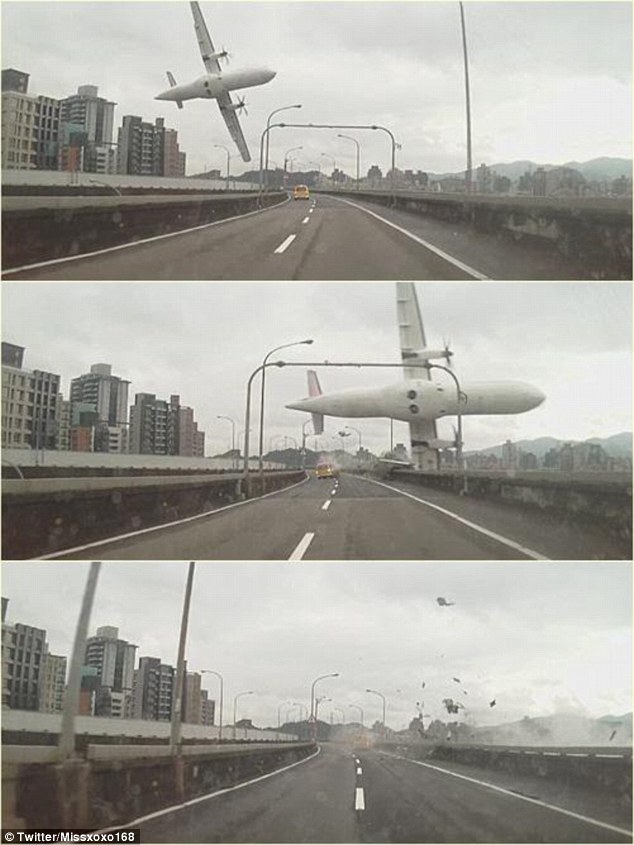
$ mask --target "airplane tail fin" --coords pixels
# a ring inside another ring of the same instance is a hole
[[[175,79],[173,75],[170,71],[167,71],[167,76],[170,87],[176,87],[177,84]],[[176,102],[179,109],[183,109],[183,105],[182,101],[177,100]]]
[[[308,370],[307,374],[308,384],[309,396],[313,397],[322,395],[322,391],[316,371],[312,370]],[[324,428],[324,414],[311,413],[314,432],[315,435],[319,435],[323,434]]]

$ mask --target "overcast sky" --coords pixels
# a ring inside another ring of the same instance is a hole
[[[130,381],[130,404],[136,392],[150,392],[164,399],[179,393],[182,404],[192,406],[200,426],[206,433],[206,455],[225,452],[231,445],[230,424],[217,415],[234,417],[237,431],[244,428],[245,382],[269,350],[282,344],[313,337],[315,343],[279,353],[287,361],[400,361],[395,283],[29,283],[5,281],[2,286],[3,339],[26,347],[25,367],[61,373],[63,395],[68,398],[71,379],[87,372],[93,363],[111,363],[115,374]],[[416,284],[429,347],[450,341],[455,371],[464,386],[475,380],[520,380],[536,385],[548,398],[538,409],[516,416],[466,417],[463,424],[466,449],[484,448],[510,440],[548,436],[577,440],[631,431],[632,386],[632,290],[628,283],[517,283],[450,282]],[[283,406],[308,395],[304,366],[270,371],[267,380],[266,449],[273,435],[301,438],[301,425],[309,416]],[[401,369],[323,369],[318,371],[324,393],[349,387],[388,384],[401,380]],[[362,432],[363,444],[378,455],[389,448],[389,421],[356,419],[349,422]],[[324,449],[347,421],[326,417]],[[394,423],[395,440],[409,443],[407,423]],[[451,437],[454,418],[440,421],[439,436]],[[356,437],[352,434],[348,448],[356,448]],[[438,370],[438,381],[450,378]]]
[[[225,676],[226,721],[230,720],[234,694],[252,689],[255,694],[240,699],[240,714],[258,725],[275,725],[278,705],[289,700],[310,703],[310,684],[318,675],[339,672],[342,677],[320,681],[316,691],[333,699],[319,712],[328,719],[331,705],[343,708],[349,721],[358,715],[348,704],[361,705],[368,724],[380,718],[380,699],[364,692],[369,687],[383,692],[388,700],[388,725],[400,730],[416,715],[416,701],[424,701],[426,713],[441,718],[443,697],[461,698],[468,707],[468,717],[481,725],[558,712],[577,712],[595,717],[631,711],[631,566],[617,563],[399,564],[197,564],[186,657],[190,671],[212,668]],[[102,567],[89,632],[104,624],[118,626],[120,637],[139,646],[137,656],[155,656],[175,665],[187,563],[105,563]],[[20,563],[2,563],[3,595],[10,599],[8,620],[46,628],[51,652],[69,655],[88,565],[77,563]],[[217,697],[217,681],[209,675],[203,684]],[[456,603],[451,607],[439,607],[438,596]],[[487,703],[495,698],[498,706],[492,710]]]
[[[398,166],[444,173],[466,167],[464,76],[458,2],[363,2],[201,3],[215,49],[227,48],[232,54],[230,69],[269,66],[278,76],[267,85],[245,91],[250,114],[240,117],[256,165],[260,136],[270,111],[299,102],[304,107],[279,117],[290,122],[383,124],[392,130],[401,146]],[[631,4],[624,2],[465,2],[471,75],[474,165],[528,159],[553,165],[605,156],[631,157]],[[215,144],[233,145],[215,104],[191,100],[180,112],[175,105],[152,99],[167,87],[166,69],[182,84],[201,76],[203,69],[188,3],[3,2],[3,65],[31,73],[30,93],[64,98],[83,84],[98,84],[101,95],[116,103],[115,129],[127,113],[152,121],[159,116],[179,132],[181,147],[188,154],[188,174],[208,167],[225,168],[226,156]],[[337,131],[284,129],[271,136],[271,159],[282,167],[285,150],[302,145],[299,159],[307,169],[310,161],[319,161],[329,170],[326,152],[351,175],[354,171],[354,144],[337,138]],[[362,145],[362,171],[375,162],[385,171],[389,165],[389,145],[383,133],[357,132]],[[243,162],[236,157],[232,171],[243,172]]]

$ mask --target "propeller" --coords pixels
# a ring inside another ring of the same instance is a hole
[[[223,46],[222,50],[218,53],[218,58],[222,60],[228,65],[230,61],[231,57],[231,55]]]
[[[452,368],[451,358],[452,358],[454,353],[450,349],[450,341],[445,339],[443,342],[444,344],[443,352],[443,356],[445,360],[448,367]]]
[[[243,111],[244,111],[245,115],[248,116],[248,111],[246,107],[245,98],[238,98],[236,111],[239,113]]]

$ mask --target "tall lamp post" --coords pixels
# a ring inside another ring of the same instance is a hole
[[[386,708],[386,699],[384,695],[379,691],[368,688],[367,687],[366,692],[369,693],[374,694],[378,696],[382,699],[382,721],[383,729],[385,732]]]
[[[234,468],[236,468],[235,465],[236,460],[235,453],[235,421],[230,417],[222,415],[217,415],[217,418],[227,420],[231,423],[232,431],[232,439],[231,443],[232,455],[232,460],[234,464]]]
[[[312,723],[315,718],[315,687],[317,683],[321,680],[328,678],[335,677],[339,677],[339,673],[331,673],[316,677],[311,684],[311,702],[310,719]]]
[[[227,157],[227,161],[226,184],[226,190],[229,191],[230,173],[230,159],[231,157],[229,149],[225,145],[217,144],[212,145],[216,148],[220,148],[225,150]]]
[[[185,666],[185,652],[191,597],[195,567],[195,562],[191,561],[189,565],[182,614],[177,660],[175,684],[172,709],[170,737],[170,750],[172,755],[180,754],[180,750],[182,719],[182,709]]]
[[[287,164],[289,160],[289,154],[294,151],[303,150],[303,146],[297,146],[287,150],[284,155],[284,173],[286,173],[287,168]]]
[[[224,692],[224,683],[223,676],[218,672],[214,670],[201,670],[201,674],[213,674],[220,680],[219,699],[219,741],[222,741],[223,723],[223,714]]]
[[[259,427],[259,454],[258,467],[261,478],[262,492],[264,492],[263,487],[263,459],[264,437],[264,415],[266,374],[266,366],[270,356],[279,350],[300,345],[310,345],[314,342],[313,339],[305,339],[305,340],[288,343],[276,347],[268,352],[265,356],[262,363],[261,382],[260,412]]]
[[[233,729],[232,734],[234,741],[236,738],[236,732],[237,710],[237,702],[240,697],[247,695],[254,694],[254,691],[245,691],[240,693],[239,693],[234,697],[233,710]]]
[[[285,110],[296,109],[302,108],[302,104],[296,104],[288,106],[281,107],[274,110],[268,115],[265,133],[266,133],[266,148],[264,165],[266,172],[266,184],[268,185],[269,148],[269,132],[273,116]],[[262,145],[261,143],[260,152],[260,192],[262,189],[263,163]]]
[[[459,2],[463,48],[464,63],[465,81],[466,112],[467,134],[467,167],[465,177],[465,187],[467,194],[471,193],[472,181],[472,150],[471,127],[470,92],[468,57],[467,48],[466,29],[463,2]]]
[[[360,719],[361,725],[363,728],[364,724],[364,713],[363,708],[358,705],[351,704],[347,705],[351,708],[357,709],[358,710],[360,714]]]
[[[360,181],[360,143],[354,137],[343,134],[338,133],[337,137],[349,140],[353,142],[356,146],[356,187],[359,191]]]
[[[424,367],[429,370],[433,368],[442,370],[449,374],[455,383],[457,396],[457,432],[456,455],[459,468],[463,476],[463,494],[468,492],[468,485],[466,471],[463,458],[462,449],[462,420],[461,403],[467,402],[467,395],[461,390],[459,380],[453,371],[446,366],[427,362]]]
[[[346,424],[345,428],[353,431],[357,434],[359,441],[359,452],[361,452],[362,446],[362,438],[361,431],[355,427]],[[357,466],[359,469],[360,463],[360,458],[358,454]]]

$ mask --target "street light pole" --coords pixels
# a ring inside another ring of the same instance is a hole
[[[177,662],[177,667],[171,720],[170,747],[172,756],[177,754],[180,748],[182,715],[182,707],[184,680],[185,651],[189,612],[195,567],[195,562],[190,562],[188,572],[181,622]]]
[[[355,427],[346,424],[345,428],[353,431],[357,434],[359,441],[359,453],[361,452],[362,446],[362,438],[361,431]],[[357,468],[361,467],[360,466],[360,457],[358,453],[357,460]]]
[[[219,679],[220,683],[219,708],[219,741],[222,741],[223,723],[223,713],[224,691],[224,683],[223,676],[219,672],[212,670],[201,670],[201,674],[213,674]]]
[[[386,708],[386,699],[384,695],[379,691],[367,688],[365,692],[374,694],[378,696],[382,699],[383,708],[382,713],[382,721],[383,729],[385,732]]]
[[[359,190],[360,184],[360,143],[354,137],[342,134],[338,134],[337,137],[349,140],[353,142],[356,146],[356,184],[357,190]]]
[[[311,687],[311,702],[310,719],[313,723],[315,719],[315,686],[318,681],[328,678],[333,677],[339,677],[339,673],[332,673],[319,676],[313,680]]]
[[[227,420],[231,423],[232,429],[232,439],[231,443],[232,455],[232,460],[235,468],[236,459],[235,454],[235,427],[236,425],[234,419],[230,417],[222,415],[217,415],[217,419],[223,419]]]
[[[363,727],[364,725],[364,713],[363,708],[358,705],[350,704],[348,706],[351,708],[357,709],[359,711],[360,715],[361,726]]]
[[[234,698],[233,711],[233,730],[232,735],[234,741],[236,738],[236,732],[237,710],[237,702],[240,697],[247,695],[253,694],[253,691],[246,691],[237,694]]]
[[[468,59],[465,18],[463,3],[459,1],[463,48],[465,80],[466,111],[467,133],[467,167],[465,177],[465,187],[467,195],[471,193],[472,183],[472,149],[471,126],[470,92]]]
[[[286,173],[287,167],[287,163],[289,160],[289,154],[294,151],[301,150],[303,149],[303,146],[298,146],[291,148],[286,151],[284,157],[284,173]]]
[[[285,110],[302,108],[302,104],[296,104],[291,106],[281,107],[272,111],[268,117],[265,131],[266,137],[265,167],[266,169],[266,183],[268,186],[269,147],[269,131],[271,127],[270,121],[274,115]],[[262,190],[263,160],[262,142],[260,148],[260,194]]]
[[[428,370],[433,368],[440,369],[448,373],[455,383],[457,396],[457,432],[456,455],[459,468],[463,476],[463,487],[462,494],[468,493],[468,482],[462,452],[462,422],[461,403],[466,402],[467,398],[466,394],[462,391],[457,377],[451,369],[443,365],[434,364],[428,361],[425,366]]]
[[[261,478],[262,492],[264,492],[263,469],[264,430],[265,383],[266,383],[265,375],[266,375],[265,369],[271,355],[280,350],[300,345],[311,345],[314,339],[306,339],[301,341],[284,344],[275,348],[270,350],[265,356],[262,363],[261,389],[260,406],[259,433],[259,451],[258,470]]]
[[[221,148],[226,151],[227,159],[227,165],[226,186],[226,190],[229,191],[230,177],[230,158],[231,158],[229,149],[225,145],[217,144],[212,145],[216,148]]]
[[[81,684],[81,670],[85,660],[87,632],[99,574],[102,562],[92,562],[89,569],[76,629],[69,670],[68,682],[64,701],[58,746],[58,762],[65,763],[75,753],[75,720],[78,712]]]

